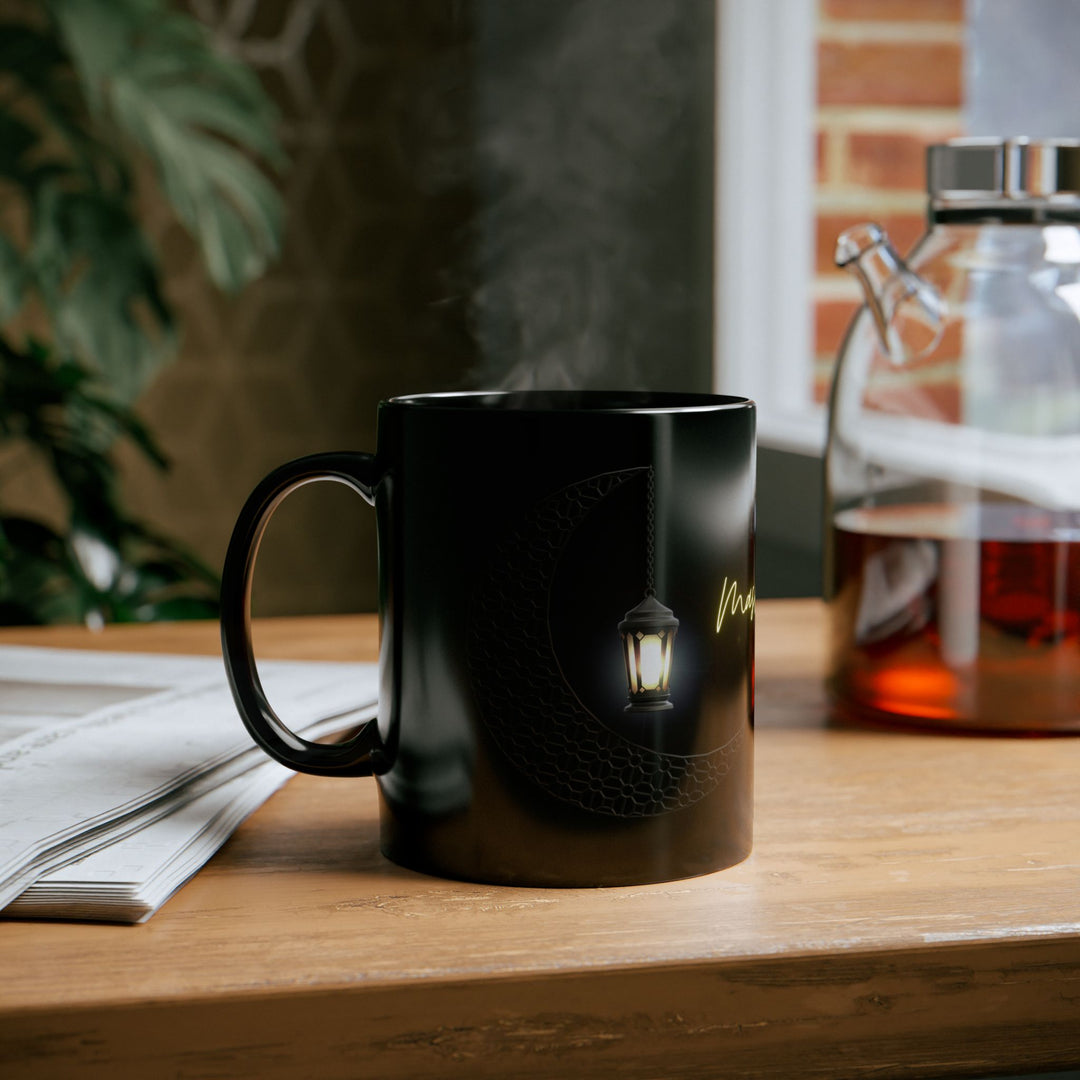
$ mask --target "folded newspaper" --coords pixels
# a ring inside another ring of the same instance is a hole
[[[0,650],[0,916],[85,919],[135,923],[145,921],[219,848],[241,821],[293,774],[257,750],[238,718],[219,658],[2,646]],[[259,664],[262,683],[276,710],[293,729],[314,740],[346,731],[376,714],[378,668],[373,664],[277,661]]]

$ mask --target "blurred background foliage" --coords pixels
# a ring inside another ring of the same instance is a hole
[[[214,49],[203,25],[163,0],[32,0],[5,7],[0,19],[0,449],[8,450],[0,476],[0,623],[123,621],[212,616],[217,604],[217,575],[183,547],[133,518],[125,509],[112,452],[123,439],[160,468],[168,464],[133,408],[138,396],[175,352],[179,328],[161,287],[161,273],[137,214],[140,186],[153,182],[197,246],[207,273],[219,289],[234,293],[261,275],[278,253],[282,229],[282,200],[265,171],[284,166],[275,114],[255,74],[241,62]],[[64,499],[64,527],[4,511],[5,470],[18,469],[28,453],[42,459]]]

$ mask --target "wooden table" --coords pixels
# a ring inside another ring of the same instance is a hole
[[[821,687],[823,612],[815,601],[761,603],[758,608],[756,847],[744,865],[708,877],[662,885],[596,891],[495,888],[433,879],[398,868],[378,853],[375,792],[371,780],[294,779],[247,822],[209,865],[144,926],[0,923],[0,1076],[115,1077],[633,1077],[954,1076],[1080,1066],[1080,740],[925,736],[827,728]],[[272,620],[259,625],[258,648],[264,657],[361,659],[375,656],[372,618]],[[216,628],[182,624],[91,634],[72,630],[4,631],[0,640],[127,649],[214,652]]]

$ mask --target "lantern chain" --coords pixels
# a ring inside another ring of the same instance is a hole
[[[655,597],[654,565],[655,549],[654,539],[655,511],[654,468],[650,466],[647,473],[646,531],[646,584],[645,597]]]

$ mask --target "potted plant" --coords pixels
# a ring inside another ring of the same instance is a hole
[[[43,459],[67,509],[62,525],[4,511],[3,468],[0,468],[0,622],[103,621],[207,616],[216,612],[217,575],[179,545],[136,519],[123,503],[113,456],[114,444],[126,438],[159,466],[166,460],[132,407],[138,396],[177,347],[177,322],[163,292],[161,270],[138,218],[140,185],[150,177],[197,245],[210,278],[223,290],[236,291],[260,275],[278,252],[282,218],[281,198],[261,167],[282,165],[275,114],[253,71],[215,50],[203,25],[163,0],[32,0],[0,24],[0,456],[19,446]]]

